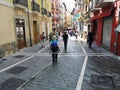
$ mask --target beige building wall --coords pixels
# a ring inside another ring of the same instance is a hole
[[[47,37],[48,34],[46,30],[47,22],[47,16],[40,16],[43,17],[41,19],[41,23],[42,27],[41,25],[42,29],[42,33],[43,31]]]
[[[10,3],[2,0],[0,2],[0,57],[1,57],[12,54],[14,51],[15,53],[15,47],[16,47],[15,43],[16,39],[15,35],[15,31],[14,27],[15,29],[14,22],[14,9],[13,4]]]
[[[14,42],[15,41],[15,37],[14,24],[14,9],[11,7],[3,5],[0,5],[0,45],[2,45],[7,43]]]
[[[6,56],[11,54],[17,51],[18,49],[18,43],[16,29],[16,21],[14,20],[19,19],[23,19],[25,22],[25,40],[26,38],[25,42],[26,44],[25,48],[26,47],[30,46],[30,35],[29,30],[30,29],[31,34],[32,44],[33,46],[34,44],[34,39],[35,39],[33,27],[34,27],[33,25],[33,21],[36,21],[37,23],[37,32],[38,30],[37,34],[38,42],[40,41],[39,39],[40,37],[40,33],[41,35],[43,31],[45,31],[47,37],[50,31],[51,33],[52,29],[52,19],[51,17],[47,17],[47,15],[41,15],[41,9],[40,7],[40,12],[36,13],[34,13],[31,9],[31,0],[28,0],[29,10],[29,19],[28,21],[28,12],[27,7],[23,9],[24,8],[19,8],[15,6],[14,5],[12,0],[6,0],[8,1],[0,0],[0,57]],[[48,12],[49,10],[51,13],[51,0],[43,0],[44,2],[44,8],[46,8]],[[37,0],[37,3],[40,4],[41,4],[41,0]],[[30,23],[30,28],[29,27],[29,24]],[[31,21],[28,23],[28,22],[30,20]]]

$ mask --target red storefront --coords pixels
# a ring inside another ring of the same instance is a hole
[[[94,39],[99,47],[100,46],[101,46],[111,51],[112,52],[117,54],[120,55],[120,33],[118,33],[118,37],[116,37],[116,33],[115,31],[116,27],[120,24],[120,14],[119,16],[120,8],[120,0],[118,0],[116,1],[112,3],[113,2],[104,3],[104,2],[96,8],[102,8],[99,10],[94,11],[93,17],[91,19],[91,27],[92,25],[91,29],[93,30],[95,37],[94,35]]]

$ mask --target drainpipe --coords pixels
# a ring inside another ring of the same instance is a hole
[[[31,35],[31,30],[30,21],[29,8],[30,7],[27,7],[27,11],[28,19],[28,24],[29,32],[29,36],[30,46],[32,46],[32,42]]]

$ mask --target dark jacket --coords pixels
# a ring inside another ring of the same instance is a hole
[[[66,41],[68,40],[68,35],[69,34],[65,33],[63,35],[63,40]]]

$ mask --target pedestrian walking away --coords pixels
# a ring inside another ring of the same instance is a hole
[[[78,34],[77,30],[76,32],[75,30],[75,35],[77,41]]]
[[[64,50],[67,51],[67,48],[68,36],[67,32],[64,32],[63,37],[62,35],[64,44]]]
[[[57,38],[58,41],[59,34],[57,29],[55,32],[55,34]]]
[[[49,42],[52,41],[52,37],[56,34],[55,33],[53,30],[51,33],[50,31],[49,38]]]
[[[88,41],[87,39],[89,46],[90,49],[93,41],[93,32],[90,31],[88,34],[88,39],[87,37]]]
[[[50,42],[51,46],[50,44],[52,53],[52,58],[53,64],[57,63],[58,55],[59,48],[58,43],[57,37],[55,35],[52,37],[52,41]]]

